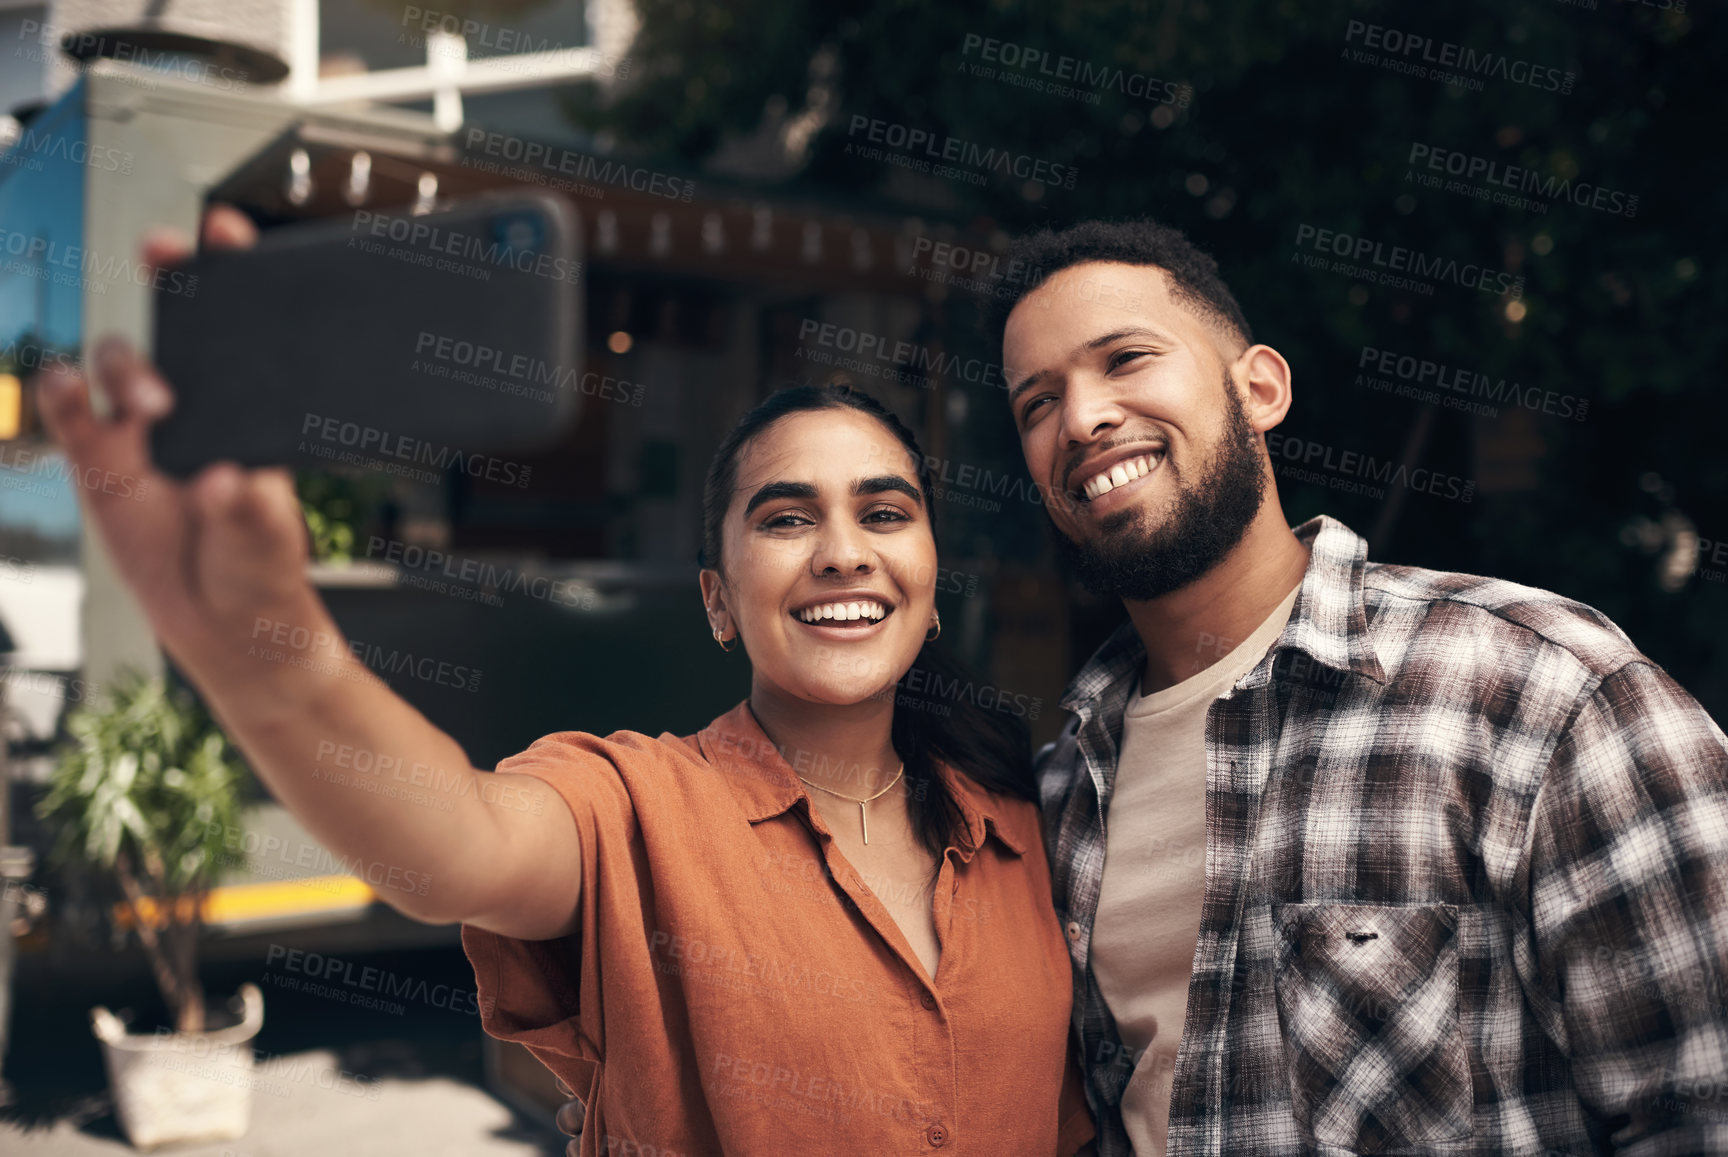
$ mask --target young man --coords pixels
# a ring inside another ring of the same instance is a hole
[[[1072,950],[1076,1024],[1103,1153],[1257,1155],[1321,1151],[1475,1154],[1728,1153],[1728,740],[1701,707],[1598,611],[1554,594],[1493,579],[1366,562],[1366,542],[1331,517],[1287,527],[1264,440],[1293,405],[1291,366],[1253,334],[1213,262],[1173,230],[1153,224],[1086,224],[1021,240],[1012,256],[1042,274],[999,314],[1012,417],[1063,549],[1089,588],[1122,598],[1130,619],[1077,674],[1062,705],[1077,716],[1040,760],[1057,907]]]

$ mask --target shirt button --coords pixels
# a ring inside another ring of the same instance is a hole
[[[1082,932],[1081,926],[1076,922],[1071,921],[1067,926],[1066,930],[1068,939],[1076,942],[1080,939]]]
[[[938,1123],[930,1126],[926,1133],[927,1143],[932,1147],[942,1147],[948,1139],[948,1133],[944,1126]]]
[[[933,995],[926,991],[920,996],[920,1002],[924,1009],[929,1010],[934,1010],[937,1006],[937,1002]]]

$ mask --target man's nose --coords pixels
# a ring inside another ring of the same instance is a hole
[[[1075,446],[1094,441],[1123,425],[1128,417],[1114,390],[1107,382],[1079,382],[1070,383],[1063,399],[1063,438],[1066,445]]]

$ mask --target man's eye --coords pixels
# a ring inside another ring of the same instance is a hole
[[[1135,350],[1123,350],[1113,355],[1109,360],[1109,368],[1113,370],[1133,359],[1145,356],[1147,351]]]
[[[1022,421],[1029,419],[1032,415],[1042,404],[1054,400],[1050,395],[1041,395],[1026,405],[1022,411]]]

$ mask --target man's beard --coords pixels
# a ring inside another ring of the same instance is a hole
[[[1057,550],[1087,589],[1100,596],[1149,601],[1191,584],[1214,567],[1244,536],[1264,498],[1262,468],[1255,433],[1230,381],[1225,377],[1227,427],[1214,455],[1191,487],[1178,477],[1173,511],[1161,526],[1149,527],[1144,511],[1126,510],[1099,520],[1094,541],[1076,544],[1057,527]],[[1168,449],[1162,470],[1169,466]]]

